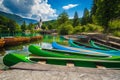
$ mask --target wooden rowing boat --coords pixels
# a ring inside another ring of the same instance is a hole
[[[0,39],[0,48],[2,48],[3,47],[5,43],[4,39]]]

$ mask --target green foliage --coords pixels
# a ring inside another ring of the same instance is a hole
[[[57,24],[60,25],[66,23],[68,20],[68,15],[65,11],[63,12],[58,16],[57,20]]]
[[[15,31],[16,33],[20,33],[21,32],[21,28],[20,25],[16,24],[14,25],[16,26]]]
[[[22,32],[26,32],[24,31],[28,28],[27,27],[25,20],[21,26],[21,28]]]
[[[73,33],[73,29],[72,25],[67,22],[65,23],[60,25],[58,29],[59,33],[59,34],[63,35],[72,34]]]
[[[89,23],[90,21],[90,14],[87,8],[86,9],[85,7],[84,12],[81,22],[81,25],[85,25]]]
[[[48,29],[50,30],[53,29],[53,26],[50,22],[48,25]]]
[[[120,19],[116,19],[114,20],[113,20],[109,22],[110,30],[110,31],[113,35],[118,36],[120,37]]]
[[[21,16],[13,14],[7,13],[0,11],[0,15],[4,16],[10,19],[15,21],[20,25],[24,22],[22,21],[26,21],[26,24],[29,24],[31,22],[36,23],[37,21],[32,19],[22,18]]]
[[[119,37],[120,37],[120,31],[117,31],[113,32],[113,35]]]
[[[16,34],[14,33],[20,31],[20,29],[18,31],[18,26],[20,28],[20,27],[14,20],[8,19],[8,18],[1,15],[0,16],[0,29],[2,34],[7,34],[5,33],[13,35]]]
[[[7,27],[3,25],[0,25],[0,32],[3,33],[9,33],[9,31]]]
[[[41,27],[44,31],[45,30],[46,26],[44,23]]]
[[[51,21],[47,21],[43,22],[42,29],[45,29],[45,27],[48,27],[49,30],[54,29],[56,29],[58,27],[57,20],[49,20]]]
[[[97,25],[93,24],[88,24],[85,26],[89,28],[87,29],[89,33],[90,32],[102,32],[103,30],[102,26]]]
[[[120,32],[120,19],[116,19],[114,20],[113,20],[109,22],[110,30],[119,30]]]
[[[73,32],[73,25],[72,27],[71,23],[68,18],[68,15],[65,11],[59,15],[57,19],[58,30],[59,34],[63,35],[72,34]]]
[[[28,30],[32,33],[34,33],[34,24],[32,23],[31,22],[28,26]]]
[[[77,26],[74,28],[74,33],[77,34],[82,32],[82,30],[83,26],[79,26],[81,25]]]
[[[74,28],[74,33],[89,32],[102,32],[103,30],[103,28],[101,26],[93,24],[86,24],[88,25],[78,26]]]
[[[73,22],[73,27],[75,27],[79,25],[80,25],[80,21],[78,15],[77,11],[76,13],[75,11]]]
[[[12,35],[13,33],[14,35],[14,33],[16,29],[16,25],[15,21],[11,20],[9,20],[7,25],[8,29]]]
[[[93,22],[94,22],[99,25],[103,26],[104,28],[104,32],[108,33],[109,31],[109,21],[111,21],[112,20],[120,17],[119,14],[120,16],[120,0],[93,0],[93,5],[91,13],[93,20],[92,18]]]
[[[5,24],[8,23],[9,19],[1,15],[0,16],[0,25],[8,26]]]

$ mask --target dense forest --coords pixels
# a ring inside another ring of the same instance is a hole
[[[63,35],[64,34],[78,34],[82,32],[99,32],[103,33],[110,34],[117,36],[120,36],[120,0],[93,0],[93,4],[90,12],[87,8],[84,9],[84,13],[82,18],[79,18],[78,14],[80,13],[75,12],[74,14],[74,18],[71,20],[68,15],[66,11],[64,11],[58,16],[57,20],[55,20],[44,22],[43,26],[41,27],[44,29],[57,29],[59,33]]]
[[[26,30],[29,30],[32,34],[34,32],[35,24],[31,23],[27,25],[25,21],[22,21],[24,22],[20,25],[15,21],[6,17],[2,15],[0,15],[0,34],[6,35],[7,33],[8,36],[12,36],[16,34],[23,33],[25,33]]]

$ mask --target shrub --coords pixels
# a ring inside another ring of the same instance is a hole
[[[119,37],[120,37],[120,32],[119,31],[115,31],[114,33],[113,31],[113,35]]]
[[[102,32],[103,31],[103,27],[98,25],[92,24],[88,24],[84,27],[88,29],[85,30],[88,32]]]
[[[120,19],[114,19],[116,20],[111,20],[109,23],[109,28],[110,26],[109,32],[110,32],[115,36],[116,36],[120,37]]]
[[[72,25],[68,23],[63,23],[65,24],[61,24],[58,29],[59,33],[59,34],[63,35],[72,34],[73,33],[73,29]]]
[[[82,26],[76,26],[74,29],[73,33],[81,33],[82,31]]]
[[[120,19],[115,19],[117,20],[113,20],[109,22],[110,31],[113,32],[117,30],[117,31],[120,30]]]

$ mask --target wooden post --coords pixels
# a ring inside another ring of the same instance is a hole
[[[37,62],[40,64],[46,64],[46,60],[42,60]]]
[[[69,67],[74,67],[74,63],[70,62],[69,62],[65,65]]]

